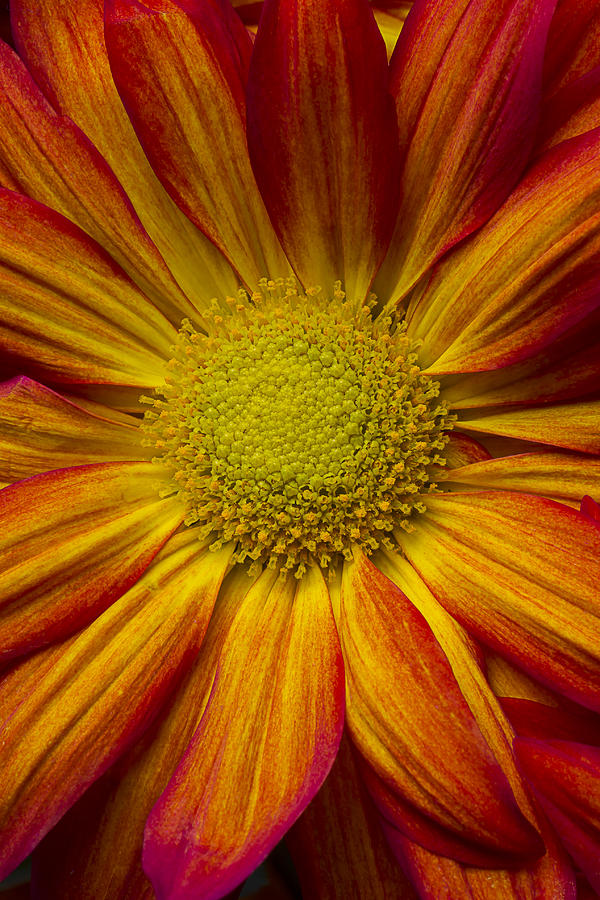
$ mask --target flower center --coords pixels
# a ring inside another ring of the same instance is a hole
[[[294,281],[262,282],[250,299],[244,291],[230,301],[231,316],[215,313],[210,335],[201,334],[187,321],[183,323],[164,387],[144,402],[153,404],[144,417],[146,440],[157,448],[157,459],[170,470],[175,488],[188,507],[186,524],[199,526],[201,538],[213,532],[215,548],[230,540],[237,540],[236,558],[302,572],[311,559],[325,568],[339,553],[349,558],[354,543],[370,554],[381,545],[392,546],[391,535],[398,528],[410,529],[411,514],[424,511],[423,496],[435,488],[431,470],[444,462],[440,455],[452,423],[445,407],[437,402],[439,385],[419,370],[416,349],[399,321],[371,317],[372,303],[355,312],[336,283],[333,298],[323,297],[318,287],[301,294]]]

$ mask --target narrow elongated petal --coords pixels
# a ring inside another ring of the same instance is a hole
[[[341,655],[326,585],[316,568],[300,581],[281,575],[274,584],[274,575],[267,571],[246,596],[224,643],[213,689],[198,731],[170,783],[148,820],[143,862],[159,898],[218,898],[239,883],[266,855],[317,792],[335,759],[343,722],[343,681]]]
[[[141,224],[121,186],[103,158],[80,130],[68,117],[57,115],[41,92],[17,55],[5,45],[0,44],[0,91],[4,99],[0,109],[0,159],[6,171],[0,174],[0,182],[58,211],[80,227],[103,246],[143,291],[177,326],[185,314],[194,316],[196,310],[179,288]]]
[[[397,134],[392,100],[387,93],[387,70],[385,46],[366,0],[266,0],[251,62],[248,90],[248,145],[256,179],[287,256],[305,286],[319,284],[328,291],[338,277],[352,300],[363,300],[387,247],[397,212],[398,180]]]
[[[600,11],[595,0],[559,0],[549,31],[547,47],[544,62],[544,86],[547,103],[551,103],[553,97],[563,86],[580,78],[600,63]]]
[[[0,188],[0,287],[3,299],[3,312],[0,327],[0,347],[20,358],[30,360],[53,380],[81,382],[102,382],[148,387],[160,384],[162,365],[176,334],[175,330],[99,245],[66,219],[43,205],[18,194]]]
[[[237,566],[226,578],[221,588],[200,650],[188,673],[153,728],[104,775],[66,814],[34,851],[32,875],[33,890],[45,900],[62,900],[69,895],[84,900],[154,900],[155,894],[142,868],[143,833],[148,815],[168,783],[200,720],[211,688],[222,644],[243,599],[254,582],[243,568]],[[198,577],[195,569],[189,578]]]
[[[600,401],[596,400],[520,408],[506,408],[500,411],[474,410],[461,413],[459,428],[470,433],[498,435],[551,445],[585,453],[600,453],[600,434],[598,427],[600,412]]]
[[[523,769],[534,786],[542,807],[560,835],[562,840],[577,864],[583,871],[595,890],[600,892],[600,870],[598,864],[600,852],[600,748],[567,741],[541,741],[519,738],[515,742],[515,749]]]
[[[549,706],[542,702],[520,698],[501,697],[500,702],[517,735],[528,738],[575,741],[579,743],[600,745],[600,717],[573,704],[568,705],[564,702],[559,706]]]
[[[18,52],[36,81],[59,113],[69,116],[94,143],[111,167],[131,200],[144,226],[183,289],[198,308],[205,308],[211,297],[234,293],[238,285],[237,278],[221,253],[189,220],[170,198],[158,180],[144,154],[118,95],[111,75],[104,38],[104,0],[64,0],[59,6],[52,0],[14,0],[10,7],[12,25]]]
[[[482,734],[502,767],[522,811],[539,830],[546,846],[546,853],[523,869],[513,872],[488,871],[464,866],[454,860],[438,856],[412,842],[391,826],[386,825],[386,835],[394,851],[423,895],[453,899],[462,895],[487,900],[493,884],[501,896],[534,899],[541,896],[553,896],[573,899],[572,889],[573,879],[571,870],[551,830],[532,804],[515,761],[512,749],[513,731],[484,674],[482,655],[477,645],[454,619],[442,607],[407,560],[395,553],[387,553],[379,561],[387,575],[403,590],[409,594],[413,603],[425,617],[446,655],[462,692]]]
[[[600,64],[580,78],[565,85],[543,108],[543,115],[535,148],[544,151],[563,141],[584,133],[600,126]]]
[[[225,548],[216,555],[204,550],[191,533],[185,546],[165,556],[132,588],[80,635],[3,727],[0,753],[3,775],[3,795],[0,810],[0,873],[10,872],[94,780],[144,731],[199,649],[232,548]]]
[[[600,494],[600,459],[582,454],[551,452],[517,454],[509,457],[479,461],[447,472],[448,479],[444,487],[450,482],[461,490],[467,489],[478,490],[488,488],[537,494],[571,504],[578,508],[583,496],[590,493]]]
[[[502,770],[486,742],[459,687],[448,660],[423,615],[397,587],[357,550],[354,562],[344,566],[340,631],[346,671],[348,729],[370,767],[363,773],[386,818],[422,844],[470,864],[497,866],[540,854],[542,842],[521,813]],[[468,779],[457,760],[468,760]]]
[[[532,356],[598,307],[600,298],[597,286],[600,269],[600,128],[553,148],[535,164],[501,208],[480,231],[439,265],[409,313],[411,335],[427,340],[421,357],[431,373],[480,371],[499,368]]]
[[[333,767],[319,792],[286,836],[286,844],[290,849],[305,897],[317,897],[321,900],[336,900],[340,897],[368,897],[372,900],[388,900],[391,896],[400,900],[416,900],[416,894],[389,850],[380,827],[375,809],[360,776],[349,739],[344,737]]]
[[[223,252],[248,285],[254,287],[262,276],[278,277],[287,274],[288,267],[254,180],[247,151],[245,131],[245,84],[252,41],[226,0],[207,0],[203,4],[153,0],[142,4],[134,0],[112,0],[105,4],[107,49],[115,82],[137,134],[154,169],[175,201]],[[148,93],[152,93],[152,104],[148,104]]]
[[[416,0],[391,61],[391,89],[396,101],[404,163],[402,179],[402,202],[394,236],[377,286],[391,301],[403,296],[442,253],[481,225],[500,206],[515,184],[528,159],[533,142],[540,104],[543,50],[555,0],[485,0],[481,2],[446,0],[433,4]]]
[[[597,636],[600,619],[600,599],[597,592],[600,575],[600,532],[594,524],[570,508],[533,495],[485,491],[475,493],[428,496],[426,514],[415,520],[415,532],[402,538],[403,551],[443,606],[476,636],[547,685],[590,708],[600,709],[600,662]]]
[[[0,573],[0,658],[6,659],[71,633],[95,617],[134,583],[168,537],[182,521],[184,511],[175,499],[159,500],[158,493],[164,487],[152,463],[99,463],[39,475],[6,488],[1,492]]]
[[[106,407],[87,409],[26,377],[20,377],[0,385],[0,479],[10,483],[50,470],[65,467],[120,460],[141,460],[147,456],[147,450],[141,444],[138,420],[115,412]]]

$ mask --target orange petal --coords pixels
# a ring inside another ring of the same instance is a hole
[[[597,287],[600,253],[600,130],[581,135],[552,149],[533,165],[506,202],[483,228],[440,263],[409,313],[409,334],[425,341],[421,356],[430,373],[481,371],[500,368],[527,358],[544,348],[599,306]]]
[[[180,524],[185,512],[176,499],[159,500],[159,491],[166,485],[157,475],[157,467],[150,463],[122,462],[83,466],[45,473],[5,488],[1,493],[3,526],[0,538],[0,659],[6,659],[74,632],[95,617],[135,582],[168,537]]]
[[[538,834],[520,812],[502,769],[480,730],[455,678],[451,665],[423,615],[402,591],[356,549],[354,563],[344,564],[340,628],[346,671],[348,728],[353,739],[370,766],[363,773],[385,817],[412,838],[435,851],[448,854],[471,865],[498,866],[537,856],[542,849]],[[468,759],[468,778],[462,761]]]
[[[206,0],[201,7],[171,0],[153,0],[142,5],[136,0],[110,0],[106,5],[105,33],[113,77],[137,134],[157,175],[178,205],[223,252],[247,284],[254,287],[262,276],[284,276],[290,271],[254,181],[247,150],[245,127],[245,86],[252,41],[227,2]]]
[[[560,835],[562,841],[595,890],[600,893],[600,873],[598,862],[600,850],[600,748],[569,741],[539,741],[530,739],[518,738],[515,742],[515,750],[524,771],[534,786],[542,807]]]
[[[67,116],[58,116],[47,101],[16,54],[5,45],[0,45],[0,91],[5,99],[0,108],[0,156],[5,172],[0,174],[0,182],[58,211],[89,234],[112,256],[147,296],[178,326],[184,316],[195,316],[195,309],[178,287],[161,256],[143,228],[121,186],[103,158],[76,125]]]
[[[189,670],[154,726],[99,779],[65,815],[33,852],[32,886],[46,900],[62,900],[66,897],[76,897],[81,900],[117,897],[121,900],[153,900],[155,895],[141,864],[144,828],[149,813],[168,783],[199,722],[211,688],[221,647],[242,598],[254,582],[241,567],[236,567],[226,578],[221,588],[201,648]]]
[[[305,897],[317,897],[321,900],[336,900],[341,897],[369,898],[369,900],[412,900],[417,897],[389,849],[382,833],[374,807],[360,776],[349,739],[343,738],[333,767],[319,792],[287,834],[285,841],[291,852]]]
[[[196,307],[203,309],[211,297],[235,292],[239,282],[221,253],[189,220],[170,198],[151,169],[120,100],[111,75],[104,39],[104,3],[100,0],[64,0],[58,5],[52,0],[11,0],[11,17],[17,49],[35,80],[58,112],[70,117],[94,143],[111,167],[131,200],[144,226],[179,283]]]
[[[387,91],[387,70],[385,46],[366,0],[303,0],[266,0],[253,52],[248,88],[248,145],[256,179],[287,256],[305,286],[319,284],[329,292],[337,278],[352,300],[362,301],[388,246],[397,211],[398,181],[397,135],[393,105]]]
[[[152,388],[161,382],[161,370],[176,335],[175,329],[130,280],[99,245],[61,215],[26,197],[0,188],[0,286],[3,298],[3,315],[0,327],[0,346],[19,357],[30,360],[54,380],[104,382]]]
[[[596,0],[559,0],[550,28],[544,63],[544,75],[546,102],[551,104],[553,95],[563,86],[579,78],[600,63],[600,12]]]
[[[600,521],[600,505],[589,496],[583,496],[581,503],[581,512],[589,518],[595,521]],[[596,496],[600,495],[597,487],[594,492]]]
[[[146,729],[199,650],[220,584],[232,553],[231,545],[214,554],[202,547],[190,530],[184,546],[164,555],[139,581],[96,620],[70,646],[5,724],[0,754],[3,776],[3,796],[0,812],[0,873],[7,873],[19,862],[95,779]]]
[[[159,896],[218,898],[240,882],[268,853],[319,789],[335,758],[343,724],[343,681],[341,656],[327,589],[319,570],[313,568],[298,582],[293,577],[265,572],[243,600],[223,646],[214,686],[199,729],[167,788],[148,820],[143,863]]]
[[[600,65],[576,80],[564,85],[544,107],[536,145],[536,152],[547,150],[563,141],[591,130],[600,125]]]
[[[589,401],[561,404],[549,404],[542,406],[507,408],[501,411],[474,410],[460,413],[458,428],[462,430],[479,434],[498,435],[546,444],[586,453],[600,453],[600,431],[597,426],[600,419],[600,401],[596,400]]]
[[[524,869],[514,873],[467,868],[452,860],[437,856],[410,841],[390,825],[385,830],[391,845],[424,895],[453,899],[462,896],[459,886],[464,885],[465,895],[488,900],[490,884],[497,884],[499,896],[516,897],[534,898],[548,896],[562,897],[561,887],[566,885],[566,896],[571,900],[569,889],[571,875],[554,835],[532,804],[526,786],[516,765],[512,749],[513,732],[502,708],[484,676],[482,655],[476,644],[461,627],[442,607],[407,560],[397,554],[387,552],[379,561],[387,575],[406,593],[428,622],[447,658],[463,695],[484,738],[503,770],[521,810],[540,832],[546,845],[546,854]]]
[[[463,467],[477,462],[486,460],[490,458],[490,454],[484,447],[471,437],[455,430],[449,434],[448,443],[444,449],[444,457],[449,470],[456,468]],[[450,471],[448,471],[448,475],[450,478]]]
[[[461,490],[479,490],[487,488],[537,494],[557,500],[578,508],[583,496],[591,492],[600,493],[600,458],[571,453],[540,452],[519,454],[508,457],[478,461],[447,472],[448,478],[444,483],[444,490],[449,488]]]
[[[534,138],[540,103],[543,53],[550,20],[556,0],[477,0],[439,0],[434,4],[417,0],[399,39],[390,66],[392,92],[396,102],[404,163],[401,207],[390,249],[375,289],[389,301],[405,295],[437,258],[488,219],[508,196],[528,160]]]
[[[116,413],[107,407],[87,409],[26,377],[20,377],[0,385],[0,479],[10,483],[53,469],[108,461],[145,459],[149,452],[141,446],[139,423],[137,419]]]
[[[561,504],[531,495],[497,491],[474,493],[429,495],[426,513],[414,520],[415,531],[401,538],[401,547],[436,597],[470,632],[539,680],[584,705],[600,710],[600,657],[598,639],[600,612],[600,530],[584,516]]]

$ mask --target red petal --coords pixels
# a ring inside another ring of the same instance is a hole
[[[397,212],[398,169],[396,124],[392,101],[387,93],[387,69],[385,47],[366,0],[266,0],[252,57],[248,90],[248,144],[256,179],[287,256],[305,286],[319,284],[329,292],[336,279],[341,279],[344,290],[358,303],[364,297],[388,245]]]

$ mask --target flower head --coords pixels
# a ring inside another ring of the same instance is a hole
[[[574,897],[576,870],[600,891],[597,872],[600,756],[600,528],[599,284],[600,116],[596,5],[554,0],[418,0],[374,10],[366,0],[265,0],[264,4],[199,0],[12,0],[10,13],[17,52],[0,45],[0,342],[7,379],[0,394],[0,548],[1,868],[7,874],[32,850],[36,897],[216,899],[237,888],[285,835],[306,897]]]

